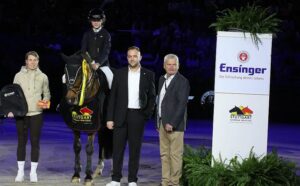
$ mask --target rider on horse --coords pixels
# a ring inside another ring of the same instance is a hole
[[[88,16],[88,20],[91,24],[91,28],[86,31],[83,36],[81,46],[81,50],[85,55],[87,51],[90,56],[90,59],[87,55],[88,62],[92,64],[93,69],[98,73],[101,87],[100,89],[99,96],[103,106],[101,121],[102,123],[106,122],[106,104],[108,94],[112,84],[113,74],[109,67],[109,63],[108,58],[111,46],[111,37],[109,33],[103,26],[106,20],[106,15],[105,17],[104,11],[98,8],[90,9]],[[97,168],[93,175],[94,177],[99,174],[101,174],[104,166],[103,159],[108,159],[112,157],[112,136],[111,132],[103,124],[98,132],[99,154],[99,160]],[[107,136],[103,134],[109,135]]]

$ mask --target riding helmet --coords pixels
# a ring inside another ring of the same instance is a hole
[[[103,10],[99,8],[93,8],[95,9],[91,9],[89,12],[88,16],[88,20],[91,20],[89,21],[93,20],[97,21],[101,20],[105,20],[105,15]]]

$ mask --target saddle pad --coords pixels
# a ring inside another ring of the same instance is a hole
[[[74,106],[68,105],[64,99],[60,102],[60,106],[59,110],[62,115],[65,122],[68,126],[70,128],[73,130],[79,131],[90,132],[95,132],[99,130],[100,126],[100,108],[99,104],[98,99],[95,99],[87,104],[85,104],[82,106]]]

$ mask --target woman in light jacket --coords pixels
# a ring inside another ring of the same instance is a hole
[[[20,71],[15,75],[14,79],[14,83],[18,84],[22,87],[28,106],[28,113],[23,117],[16,117],[16,123],[18,139],[17,156],[18,172],[14,182],[24,182],[24,169],[26,150],[26,146],[28,139],[28,132],[30,129],[31,153],[31,161],[30,182],[37,182],[38,180],[36,170],[38,165],[40,144],[40,139],[41,129],[43,124],[43,120],[42,113],[43,109],[49,108],[50,95],[48,78],[38,67],[39,59],[39,55],[34,51],[30,51],[26,53],[25,58],[26,65],[22,67]],[[11,111],[8,115],[8,117],[14,117]]]

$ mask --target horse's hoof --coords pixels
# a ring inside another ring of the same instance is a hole
[[[94,180],[97,176],[101,176],[102,175],[102,171],[101,171],[97,169],[96,169],[93,174],[92,177]]]
[[[93,186],[94,185],[93,180],[89,179],[86,179],[84,185],[87,186]]]
[[[80,183],[80,177],[75,177],[77,176],[73,177],[72,176],[71,183]]]

